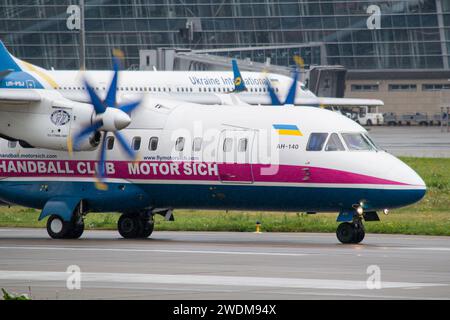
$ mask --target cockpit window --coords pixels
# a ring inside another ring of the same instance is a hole
[[[321,151],[328,135],[328,133],[311,133],[311,134],[309,138],[306,150],[309,151]]]
[[[330,136],[330,137],[325,148],[325,151],[345,151],[345,149],[339,137],[336,133],[332,133]]]
[[[374,150],[374,148],[369,142],[363,135],[362,133],[342,133],[342,136],[349,150],[360,151]]]
[[[371,138],[368,134],[364,134],[364,136],[369,142],[375,150],[380,150],[380,148],[378,146]]]

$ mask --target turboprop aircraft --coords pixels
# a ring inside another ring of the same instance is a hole
[[[117,86],[117,101],[133,101],[140,98],[144,93],[151,93],[156,98],[173,99],[202,104],[232,104],[273,105],[267,91],[268,80],[278,95],[287,95],[292,82],[290,77],[271,73],[265,74],[254,72],[240,72],[236,63],[233,62],[233,72],[223,71],[121,71],[121,81]],[[0,88],[21,88],[54,89],[61,93],[63,97],[80,102],[89,103],[90,99],[84,84],[84,78],[88,78],[93,88],[100,97],[105,97],[109,80],[112,76],[111,71],[46,70],[21,60],[11,55],[0,40],[0,79],[4,79],[0,84]],[[385,104],[380,100],[374,99],[362,99],[317,97],[296,79],[296,92],[294,104],[306,106],[380,106]],[[18,83],[17,79],[22,79]]]
[[[35,76],[24,72],[13,72],[3,79],[0,91],[0,155],[0,201],[40,209],[39,221],[47,217],[47,232],[53,238],[79,238],[84,230],[84,217],[90,212],[122,212],[117,229],[124,238],[146,238],[154,231],[154,214],[161,214],[169,220],[173,219],[172,210],[179,208],[206,209],[287,211],[316,213],[323,212],[338,212],[337,238],[343,243],[360,243],[365,235],[363,221],[379,220],[377,211],[405,206],[420,200],[426,192],[424,181],[406,164],[376,146],[365,129],[346,117],[324,109],[311,107],[282,108],[275,106],[232,105],[226,108],[215,105],[203,105],[174,100],[166,100],[147,92],[140,101],[118,102],[118,64],[116,60],[111,83],[102,98],[87,80],[84,84],[91,103],[82,103],[65,98],[57,90],[22,88]],[[4,89],[5,81],[16,83],[16,89]]]

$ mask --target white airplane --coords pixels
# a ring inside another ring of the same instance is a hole
[[[268,96],[267,87],[270,83],[278,95],[288,96],[293,81],[290,77],[274,74],[264,74],[253,72],[240,72],[235,62],[233,60],[233,72],[221,71],[214,71],[210,72],[200,71],[121,71],[121,80],[117,87],[117,101],[132,101],[139,98],[142,94],[150,93],[157,98],[172,99],[203,104],[224,104],[228,105],[248,103],[254,105],[274,105],[274,101]],[[0,40],[0,55],[11,62],[0,67],[0,80],[2,75],[8,80],[8,72],[24,72],[24,77],[21,83],[6,81],[1,88],[21,88],[54,89],[61,93],[64,97],[75,101],[89,103],[90,99],[86,92],[84,78],[88,79],[92,86],[100,97],[105,97],[107,86],[112,75],[111,71],[46,70],[21,60],[11,55]],[[296,90],[293,97],[296,100],[289,104],[307,106],[381,106],[385,104],[380,100],[374,99],[365,99],[318,97],[306,88],[295,76]],[[229,95],[233,92],[239,95]]]
[[[419,201],[427,191],[424,181],[406,164],[375,146],[364,128],[346,117],[324,109],[311,107],[283,108],[276,106],[257,107],[246,104],[229,106],[203,105],[169,99],[165,100],[148,93],[139,102],[117,103],[118,64],[114,63],[115,69],[105,97],[101,97],[88,83],[83,83],[90,98],[89,104],[69,100],[53,89],[29,89],[26,84],[38,73],[11,72],[0,81],[0,136],[5,139],[0,141],[0,201],[41,209],[40,220],[47,217],[47,231],[52,238],[79,238],[84,230],[84,216],[90,212],[123,212],[117,224],[119,232],[124,238],[145,238],[154,231],[153,215],[158,214],[173,220],[172,210],[176,208],[321,212],[339,211],[337,237],[343,243],[360,243],[366,235],[362,221],[379,220],[377,211],[400,207]],[[5,70],[17,61],[3,54],[0,58],[1,67]],[[16,89],[4,89],[8,82],[16,83]]]

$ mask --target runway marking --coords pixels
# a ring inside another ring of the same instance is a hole
[[[296,257],[310,255],[305,253],[291,253],[269,252],[261,252],[239,251],[230,251],[196,250],[183,250],[161,249],[148,249],[106,248],[96,248],[60,247],[29,246],[1,246],[0,250],[38,250],[81,251],[97,251],[120,252],[142,252],[165,253],[172,253],[195,254],[204,254],[239,255],[253,255],[276,256],[292,256]]]
[[[391,247],[391,249],[407,250],[411,250],[428,251],[450,251],[450,248],[446,247]]]
[[[120,283],[143,283],[162,284],[185,285],[204,285],[225,286],[248,287],[265,287],[288,288],[328,289],[341,290],[367,290],[366,281],[348,280],[321,279],[284,278],[262,277],[228,276],[198,275],[192,274],[183,275],[177,274],[147,274],[125,273],[91,273],[83,272],[81,275],[81,282]],[[51,281],[67,281],[68,274],[64,272],[32,271],[16,271],[0,270],[0,280]],[[446,284],[424,283],[394,282],[381,282],[381,289],[392,288],[425,287],[446,286]]]
[[[437,297],[410,296],[392,295],[384,295],[386,294],[381,295],[363,294],[342,293],[330,292],[326,293],[314,292],[309,292],[300,291],[296,292],[276,291],[268,291],[258,292],[252,291],[258,293],[271,293],[279,295],[311,296],[340,297],[352,297],[370,299],[399,299],[422,300],[448,300],[447,298]]]

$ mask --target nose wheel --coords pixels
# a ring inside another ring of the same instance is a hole
[[[336,234],[339,241],[344,244],[355,244],[359,243],[364,239],[365,235],[365,230],[362,222],[359,218],[357,221],[349,222],[345,222],[340,224],[337,229]]]

